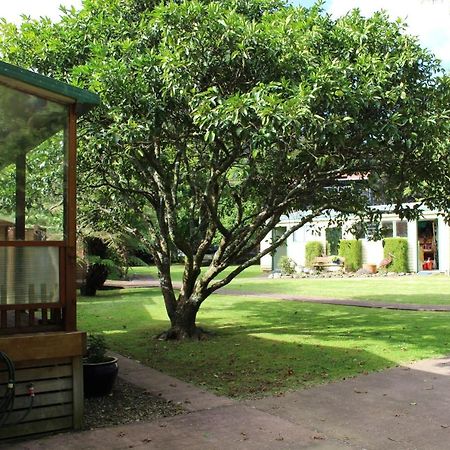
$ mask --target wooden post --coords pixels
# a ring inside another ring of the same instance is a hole
[[[25,193],[26,189],[26,155],[24,151],[16,157],[16,180],[15,203],[15,241],[25,241],[25,205],[26,197]],[[24,299],[26,296],[26,287],[23,281],[23,269],[22,265],[24,260],[23,249],[15,249],[14,253],[13,262],[14,274],[13,301],[17,301],[17,299]],[[15,320],[17,324],[18,319],[17,314]]]
[[[25,201],[26,179],[26,153],[20,153],[16,159],[16,178],[15,207],[15,240],[25,240]]]
[[[67,245],[65,255],[65,298],[65,331],[76,331],[76,112],[75,105],[69,106],[68,137],[67,141],[68,147],[67,151],[68,167],[66,174],[66,198],[65,237]]]
[[[84,404],[84,395],[83,372],[83,368],[82,357],[79,356],[72,358],[73,376],[73,429],[81,429],[83,424]]]

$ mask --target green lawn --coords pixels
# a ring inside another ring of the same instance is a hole
[[[378,302],[395,303],[450,305],[450,277],[442,275],[424,276],[411,275],[400,277],[349,278],[326,278],[314,279],[310,278],[300,279],[235,279],[230,286],[234,291],[300,295],[344,299],[352,299],[369,300]]]
[[[167,328],[168,324],[158,289],[129,289],[116,291],[102,291],[97,298],[80,298],[78,305],[80,329],[105,332],[111,348],[182,379],[205,387],[220,394],[246,398],[274,393],[321,383],[393,366],[402,362],[448,354],[450,348],[449,313],[435,313],[392,311],[280,301],[275,300],[219,295],[212,297],[205,302],[199,314],[199,325],[215,332],[215,336],[208,341],[194,342],[165,342],[152,339],[157,333]],[[300,280],[291,282],[290,287],[299,286]],[[324,280],[312,280],[321,285]]]
[[[138,275],[144,275],[152,277],[156,279],[158,278],[158,272],[155,266],[143,266],[141,267],[131,267],[128,272],[129,276]],[[243,279],[259,277],[260,278],[264,276],[261,271],[259,265],[255,265],[249,267],[239,275],[239,279]],[[184,267],[182,264],[174,264],[171,268],[172,277],[173,281],[181,281]],[[224,270],[223,274],[226,275],[232,271],[237,266],[232,266]],[[205,266],[202,270],[206,270]]]
[[[382,277],[364,278],[326,278],[314,279],[310,278],[300,279],[285,278],[281,279],[269,279],[261,273],[259,266],[251,266],[245,271],[226,288],[236,291],[263,293],[300,295],[341,299],[368,300],[387,303],[400,303],[450,305],[450,277],[441,275],[425,276]],[[144,274],[157,278],[157,270],[153,267],[137,267],[130,269],[130,274]],[[182,265],[174,265],[172,270],[174,281],[180,281],[182,274]],[[229,268],[224,273],[228,273],[233,268]]]

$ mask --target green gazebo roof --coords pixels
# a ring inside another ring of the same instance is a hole
[[[100,104],[100,99],[98,95],[86,90],[75,87],[65,83],[19,67],[0,61],[0,81],[13,87],[20,88],[30,88],[38,95],[47,93],[58,99],[58,98],[67,103],[76,103],[78,115],[86,112],[94,106]]]
[[[74,105],[78,116],[82,115],[100,103],[99,96],[93,93],[19,67],[0,61],[0,169],[14,163],[18,155],[27,153],[64,128],[67,124],[67,109],[68,105]]]

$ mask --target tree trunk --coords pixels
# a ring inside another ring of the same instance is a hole
[[[187,300],[181,299],[179,300],[175,311],[171,318],[171,325],[170,329],[162,333],[158,337],[158,339],[165,340],[173,340],[196,339],[200,340],[206,337],[207,333],[196,325],[196,318],[201,302],[195,297],[191,297]]]
[[[97,262],[93,264],[87,264],[87,269],[85,277],[80,288],[81,295],[91,296],[95,296],[98,289],[100,289],[104,284],[108,276],[109,272],[108,268],[100,262]],[[106,244],[101,239],[94,237],[87,237],[85,240],[85,251],[87,256],[99,256],[102,260],[106,258],[108,249]]]
[[[88,267],[85,279],[80,287],[80,291],[81,295],[88,296],[95,296],[98,289],[103,287],[108,275],[108,269],[103,265],[99,264],[95,264]]]

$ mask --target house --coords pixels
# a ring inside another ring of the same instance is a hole
[[[387,206],[376,206],[384,210],[381,223],[384,237],[399,237],[406,238],[408,243],[408,263],[410,272],[435,271],[450,274],[450,225],[445,223],[443,217],[436,212],[424,209],[420,219],[408,221],[402,220],[396,215],[388,211]],[[339,239],[354,239],[359,238],[351,232],[352,221],[348,221],[341,227],[330,224],[330,218],[323,216],[319,216],[310,223],[297,230],[272,254],[268,254],[261,258],[261,269],[265,271],[279,270],[279,261],[282,256],[288,256],[299,266],[305,266],[305,244],[310,241],[321,241],[324,245],[328,243],[329,255],[338,254]],[[383,239],[374,240],[367,236],[359,236],[362,243],[362,264],[373,264],[378,265],[384,257],[383,250]],[[283,217],[277,226],[272,232],[261,244],[261,249],[267,248],[272,240],[280,236],[289,228],[298,224],[302,213],[294,213]]]

